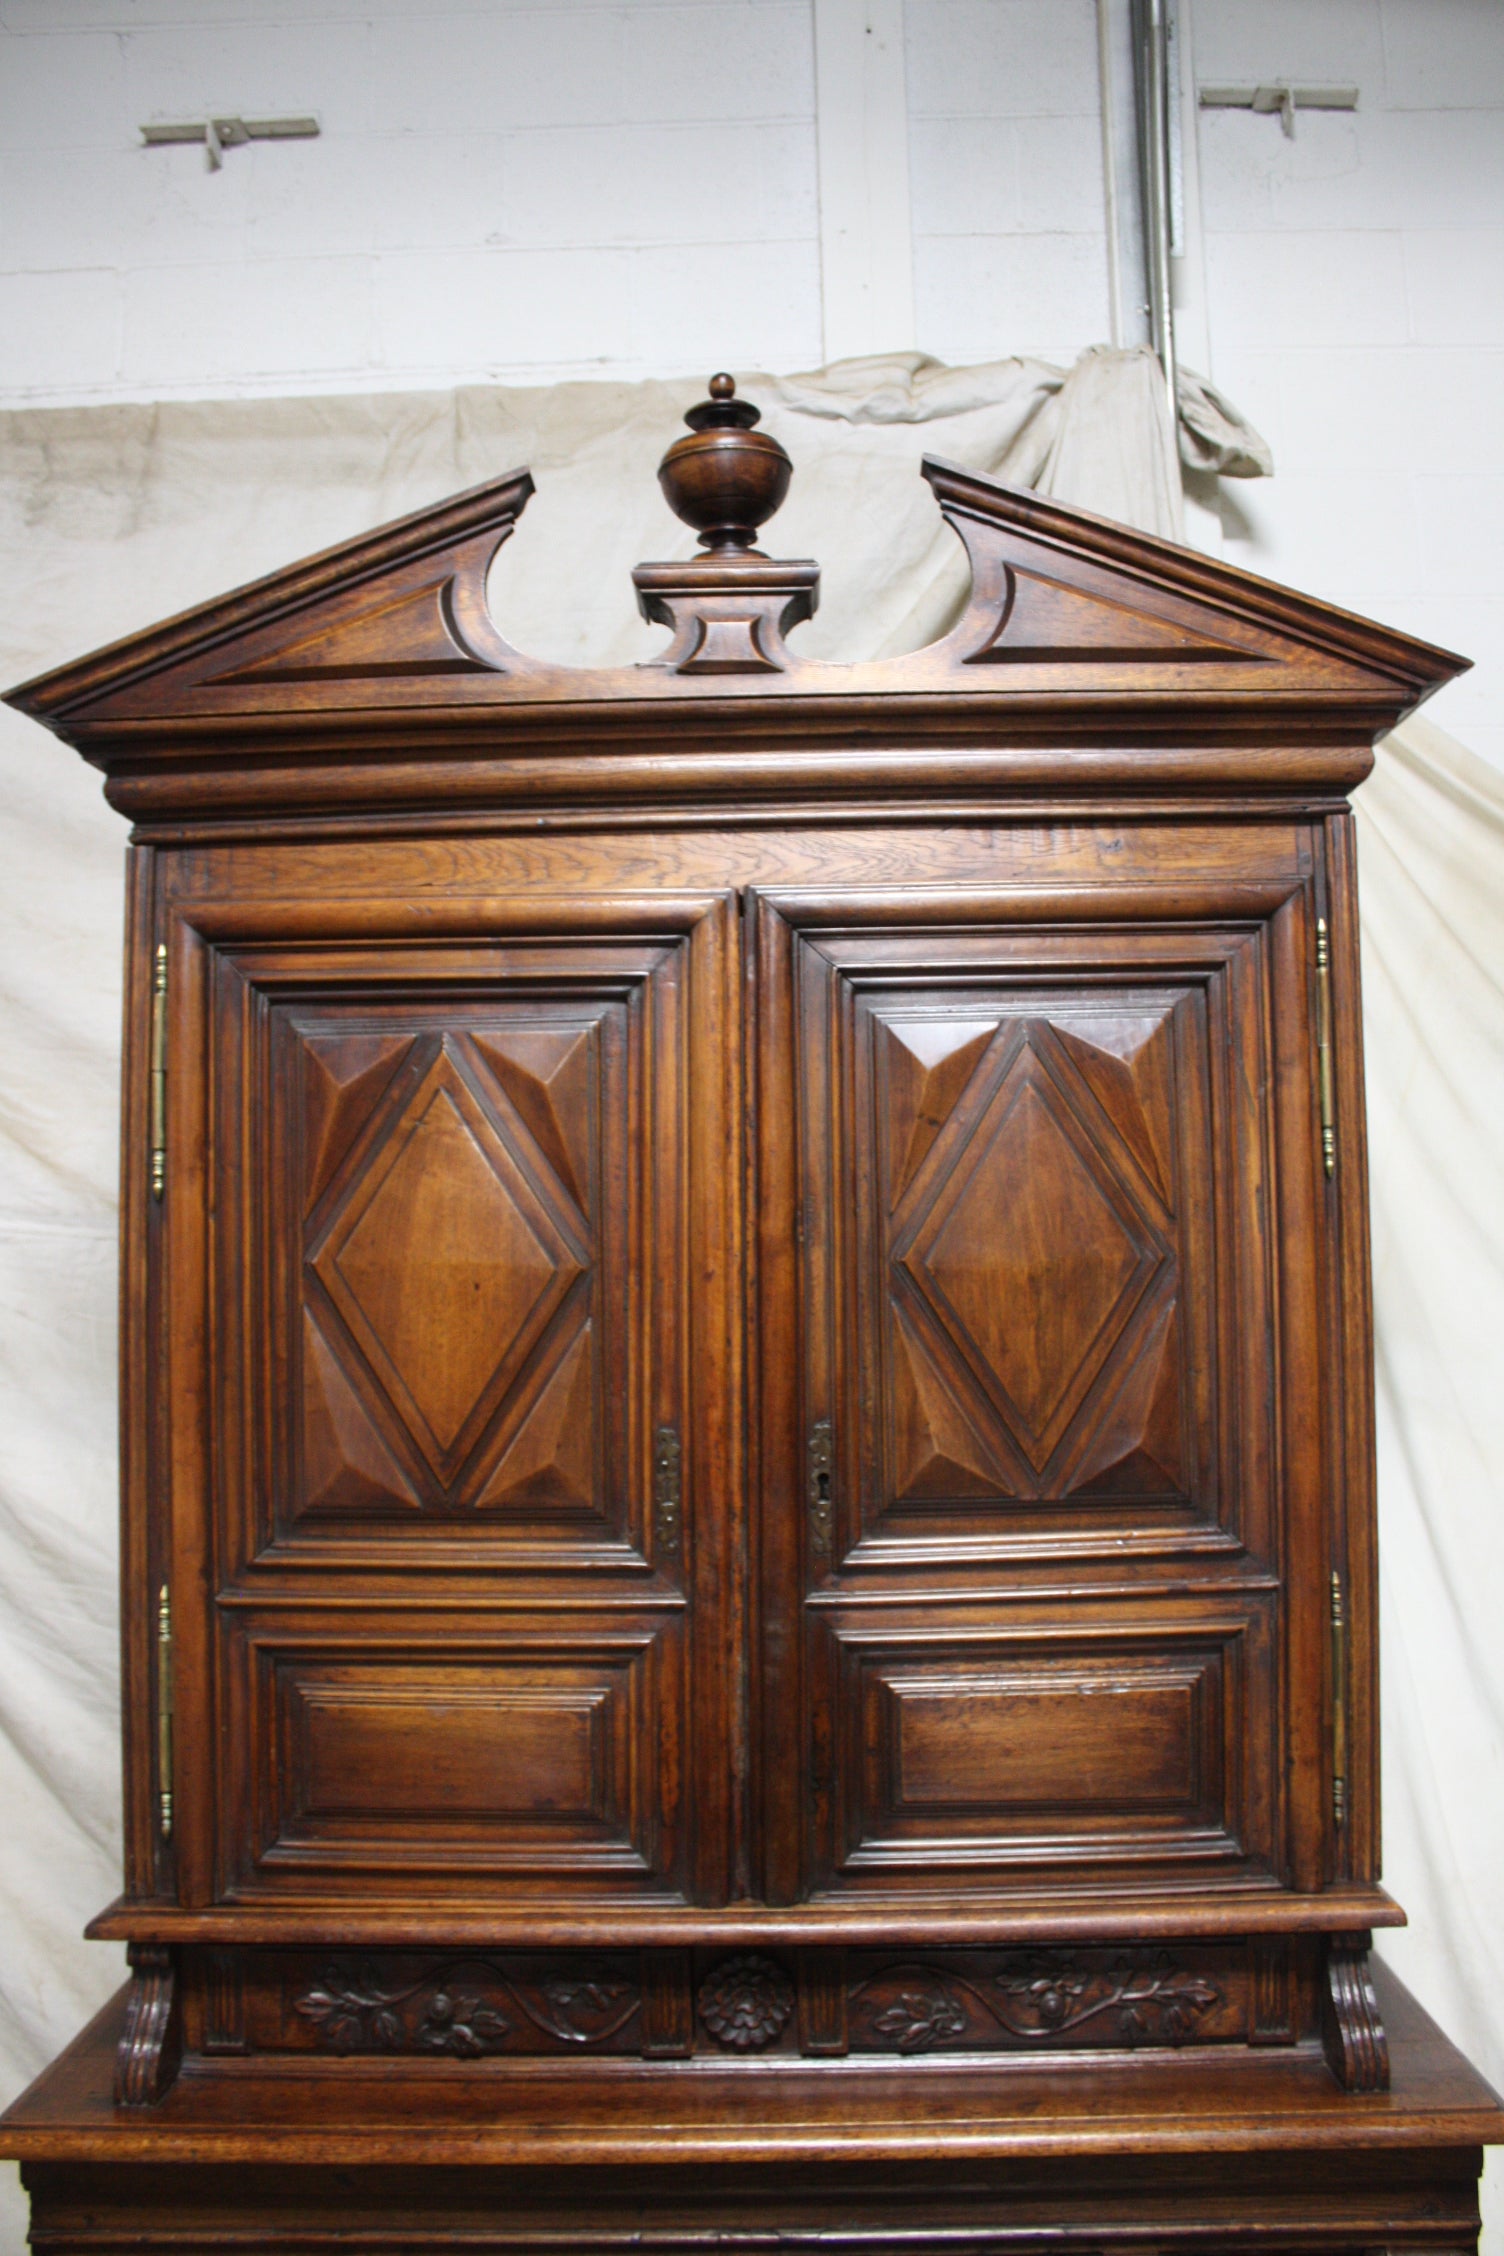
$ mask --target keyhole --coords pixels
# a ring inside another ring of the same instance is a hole
[[[817,1485],[817,1500],[823,1503],[830,1501],[830,1476],[828,1472],[821,1471],[816,1475]]]

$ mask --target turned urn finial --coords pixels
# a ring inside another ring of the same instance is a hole
[[[790,458],[776,439],[755,430],[761,412],[753,403],[736,398],[734,378],[724,372],[711,377],[708,398],[685,413],[691,434],[676,441],[663,457],[658,474],[667,502],[678,516],[697,530],[701,546],[711,554],[759,554],[753,545],[758,528],[782,506],[792,473]]]

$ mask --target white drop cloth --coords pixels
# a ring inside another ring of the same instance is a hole
[[[1498,1485],[1504,1454],[1504,1192],[1499,1157],[1504,1118],[1504,784],[1450,739],[1419,721],[1390,739],[1360,796],[1379,1345],[1388,1873],[1415,1926],[1382,1947],[1481,2066],[1504,2082],[1504,1639],[1504,1519]],[[41,2067],[122,1977],[120,1952],[79,1939],[83,1921],[118,1889],[114,1328],[121,821],[104,806],[97,775],[35,725],[0,711],[0,1945],[0,2097]],[[16,681],[429,501],[527,462],[539,491],[494,573],[492,599],[503,633],[521,648],[572,662],[632,660],[663,639],[635,620],[629,568],[693,545],[660,503],[654,467],[698,384],[575,384],[536,390],[32,411],[0,416],[3,680]],[[798,464],[776,549],[822,560],[822,613],[798,638],[810,655],[854,657],[917,646],[943,631],[966,589],[962,555],[915,470],[922,449],[1177,537],[1180,478],[1155,362],[1102,349],[1064,371],[1026,360],[949,370],[913,354],[794,378],[745,380]],[[1195,466],[1249,476],[1269,467],[1262,443],[1206,384],[1184,379],[1179,451]],[[20,2198],[6,2210],[0,2250],[22,2248]]]

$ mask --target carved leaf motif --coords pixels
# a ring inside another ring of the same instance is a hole
[[[335,1965],[326,1971],[324,1982],[296,2001],[296,2012],[314,2022],[331,2048],[343,2052],[367,2049],[399,2050],[405,2031],[400,2016],[392,2010],[397,1999],[380,1987],[368,1965],[350,1972]]]
[[[998,2015],[1015,2034],[1056,2034],[1098,2009],[1095,2001],[1082,2011],[1082,2002],[1093,1986],[1086,1976],[1072,1974],[1061,1962],[1049,1962],[1040,1970],[1011,1978],[997,1977],[1006,1997],[1018,2001],[1018,2008],[1011,2016],[1006,2009]]]
[[[925,2050],[946,2039],[965,2035],[970,2020],[957,1994],[945,1984],[938,1981],[923,1988],[906,1990],[888,2007],[873,2019],[871,2026],[879,2034],[892,2039],[899,2051],[910,2053]]]
[[[989,1979],[968,1977],[926,1964],[891,1967],[857,1985],[851,2004],[865,2013],[867,2030],[895,2050],[912,2054],[953,2039],[986,2040],[985,2016],[1017,2043],[1045,2046],[1089,2025],[1106,2023],[1121,2043],[1182,2044],[1203,2017],[1222,2002],[1222,1993],[1206,1976],[1176,1965],[1164,1952],[1145,1960],[1126,1956],[1109,1960],[1100,1952],[1009,1953]]]
[[[617,2033],[640,2008],[640,1993],[633,1983],[605,1969],[549,1976],[535,1983],[484,1959],[455,1960],[405,1987],[383,1988],[370,1965],[329,1967],[322,1982],[294,2001],[296,2013],[314,2024],[322,2041],[335,2051],[418,2051],[474,2059],[502,2047],[518,2025],[478,1991],[460,1990],[447,1979],[451,1972],[482,1972],[541,2031],[571,2045],[601,2044]]]
[[[1016,1974],[997,1976],[997,1987],[1008,2002],[996,2009],[999,2020],[1017,2036],[1040,2038],[1061,2034],[1103,2014],[1117,2011],[1119,2032],[1129,2044],[1150,2039],[1177,2044],[1190,2034],[1197,2019],[1221,2000],[1221,1992],[1205,1978],[1175,1966],[1166,1954],[1159,1954],[1146,1964],[1124,1959],[1100,1970],[1081,1969],[1062,1956],[1044,1956]]]
[[[500,2045],[511,2032],[511,2024],[502,2013],[483,2005],[479,1997],[468,1995],[452,1996],[442,1988],[433,1994],[417,2031],[417,2042],[426,2049],[449,2053],[457,2057],[478,2057]]]
[[[1160,1976],[1146,1975],[1136,1977],[1124,1991],[1120,2023],[1121,2032],[1130,2043],[1159,2035],[1172,2044],[1179,2044],[1192,2033],[1196,2021],[1220,2001],[1220,1992],[1209,1982],[1188,1972],[1173,1970]]]
[[[631,1984],[612,1975],[587,1978],[553,1977],[540,1984],[544,2005],[542,2009],[529,2005],[530,2018],[564,2042],[581,2043],[596,2041],[604,2032],[590,2022],[610,2013],[626,1998],[635,2010],[636,1993]],[[621,2027],[625,2014],[612,2025]]]

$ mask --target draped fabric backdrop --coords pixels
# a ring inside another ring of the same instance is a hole
[[[1504,1392],[1498,1360],[1504,1329],[1504,778],[1420,719],[1391,736],[1358,797],[1377,1308],[1387,1880],[1415,1922],[1381,1949],[1495,2083],[1504,2083],[1504,1953],[1498,1909],[1504,1858]],[[4,711],[0,727],[0,1809],[0,2099],[26,2083],[124,1976],[119,1951],[81,1942],[83,1922],[118,1890],[115,1374],[117,1101],[124,824],[104,806],[97,775],[37,727]],[[566,662],[632,662],[663,640],[634,618],[630,566],[692,547],[657,495],[655,464],[699,384],[573,384],[544,389],[20,412],[0,416],[2,675],[7,685],[463,487],[529,463],[539,491],[492,575],[492,606],[508,640]],[[822,561],[822,611],[798,639],[809,655],[852,658],[913,648],[945,631],[966,589],[964,560],[916,472],[924,450],[1172,537],[1180,537],[1180,472],[1157,365],[1146,353],[1095,350],[1067,370],[1018,359],[958,370],[910,355],[743,383],[796,461],[773,546]],[[1270,468],[1261,443],[1205,383],[1182,381],[1178,453],[1193,467],[1249,476]],[[0,2256],[22,2249],[23,2205],[14,2193],[0,2218]],[[1490,2251],[1504,2256],[1504,2202],[1494,2198]]]

